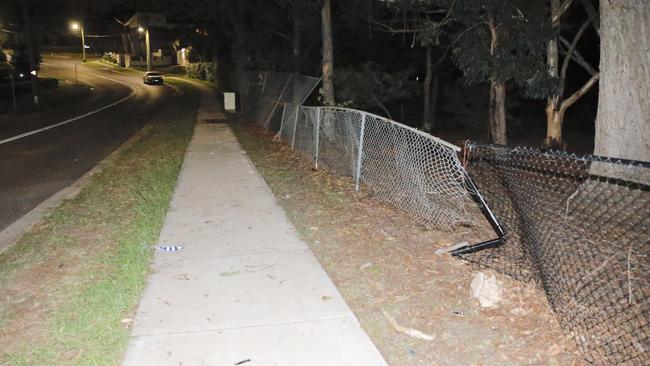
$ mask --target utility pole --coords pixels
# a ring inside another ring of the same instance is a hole
[[[147,71],[151,71],[151,58],[150,39],[149,30],[148,26],[145,28],[141,26],[137,28],[140,33],[145,33],[146,54],[147,70]]]
[[[151,71],[152,67],[151,62],[151,58],[150,39],[149,28],[147,27],[145,31],[146,54],[147,66],[147,71]]]
[[[82,51],[82,62],[86,63],[86,50],[85,39],[84,30],[83,26],[80,26],[81,35]]]
[[[77,22],[72,22],[71,25],[71,29],[74,30],[80,30],[81,39],[82,53],[82,62],[86,62],[86,50],[84,29],[82,24]]]

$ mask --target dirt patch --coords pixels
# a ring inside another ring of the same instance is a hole
[[[546,300],[545,294],[535,287],[489,271],[483,271],[503,282],[504,298],[495,309],[484,309],[470,295],[470,283],[478,270],[462,261],[448,256],[435,256],[435,250],[462,241],[473,243],[494,237],[477,210],[472,208],[475,224],[449,232],[429,230],[415,224],[412,218],[377,200],[366,191],[355,193],[352,178],[329,174],[325,169],[313,170],[310,161],[283,144],[274,142],[267,132],[240,121],[231,125],[240,142],[271,187],[279,202],[339,289],[365,329],[390,365],[583,365],[574,344],[561,330]],[[434,339],[426,340],[412,337],[397,331],[395,326],[416,329]]]

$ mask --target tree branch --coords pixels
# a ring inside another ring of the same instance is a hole
[[[599,73],[590,78],[582,87],[568,98],[564,100],[561,104],[560,108],[561,112],[563,112],[572,105],[579,99],[587,93],[596,83],[599,79],[600,75]]]
[[[590,64],[584,58],[576,48],[571,55],[571,59],[578,64],[584,68],[586,72],[593,76],[599,72]],[[559,39],[562,45],[564,45],[568,49],[570,45],[567,39],[559,35]],[[560,50],[566,55],[567,55],[567,50]]]
[[[572,42],[567,49],[567,54],[564,60],[561,71],[560,77],[563,81],[566,77],[566,73],[568,66],[570,60],[571,60],[573,52],[576,50],[577,44],[587,28],[594,18],[590,17],[585,21],[577,32]]]
[[[557,14],[555,14],[552,18],[552,24],[554,25],[559,22],[561,18],[566,12],[570,6],[572,4],[573,0],[565,0],[565,2],[561,4],[558,10]]]
[[[594,22],[592,23],[598,37],[600,38],[600,23],[599,19],[596,15],[598,12],[594,6],[592,2],[592,0],[582,0],[583,7],[584,7],[586,12],[590,18],[594,17]]]

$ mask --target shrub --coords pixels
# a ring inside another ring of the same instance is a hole
[[[217,74],[218,66],[216,62],[196,62],[194,63],[189,63],[186,67],[186,75],[191,78],[202,80],[210,82],[217,82]]]

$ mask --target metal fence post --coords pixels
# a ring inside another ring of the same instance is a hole
[[[323,108],[319,107],[317,109],[317,114],[315,132],[315,137],[314,135],[315,143],[315,169],[318,169],[319,153],[319,147],[320,127],[320,123],[321,119],[322,109]]]
[[[294,122],[294,127],[293,131],[292,142],[291,147],[293,151],[295,144],[295,140],[297,128],[298,120],[299,115],[300,107],[299,105],[296,105],[296,114]]]
[[[359,191],[360,186],[361,168],[362,160],[363,148],[365,129],[365,124],[367,116],[366,112],[361,112],[361,124],[359,144],[357,158],[356,172],[355,183],[355,191]]]
[[[275,101],[272,109],[266,120],[264,121],[263,126],[267,129],[268,129],[268,125],[278,105],[282,99],[288,86],[289,86],[293,76],[293,74],[290,74],[281,92],[276,101]],[[262,105],[263,101],[259,104]]]
[[[285,117],[287,108],[287,104],[286,103],[282,105],[284,106],[283,107],[281,121],[280,127],[278,132],[274,138],[278,138],[278,139],[282,140],[282,134],[283,128],[285,124]]]

